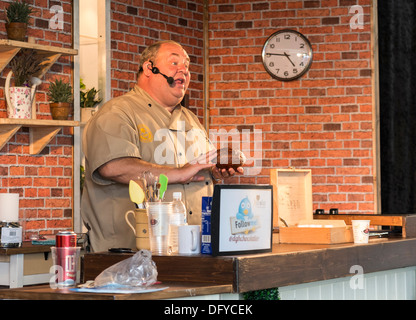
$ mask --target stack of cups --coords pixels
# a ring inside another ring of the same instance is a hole
[[[149,225],[150,245],[151,250],[153,254],[159,254],[164,255],[168,254],[168,246],[169,224],[170,215],[172,214],[172,202],[147,202],[147,209]]]

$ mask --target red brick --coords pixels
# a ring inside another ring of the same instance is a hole
[[[44,229],[46,225],[45,222],[45,220],[30,220],[25,222],[25,230],[35,230]]]

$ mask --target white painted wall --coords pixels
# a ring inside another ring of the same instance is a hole
[[[279,287],[279,292],[281,300],[416,300],[416,267],[403,268],[366,274],[363,274],[363,286],[356,288],[358,284],[356,276],[316,282],[283,287]]]

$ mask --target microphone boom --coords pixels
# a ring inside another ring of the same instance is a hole
[[[153,74],[159,74],[163,76],[167,81],[169,85],[172,85],[174,83],[174,79],[173,77],[169,77],[166,75],[160,72],[160,70],[156,67],[152,67],[151,70]]]

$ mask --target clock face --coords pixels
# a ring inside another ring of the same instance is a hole
[[[282,30],[274,33],[267,39],[263,47],[262,54],[263,65],[268,73],[275,78],[282,81],[288,81],[296,79],[300,77],[307,72],[311,65],[312,61],[312,48],[310,43],[307,38],[297,31],[291,30]]]

